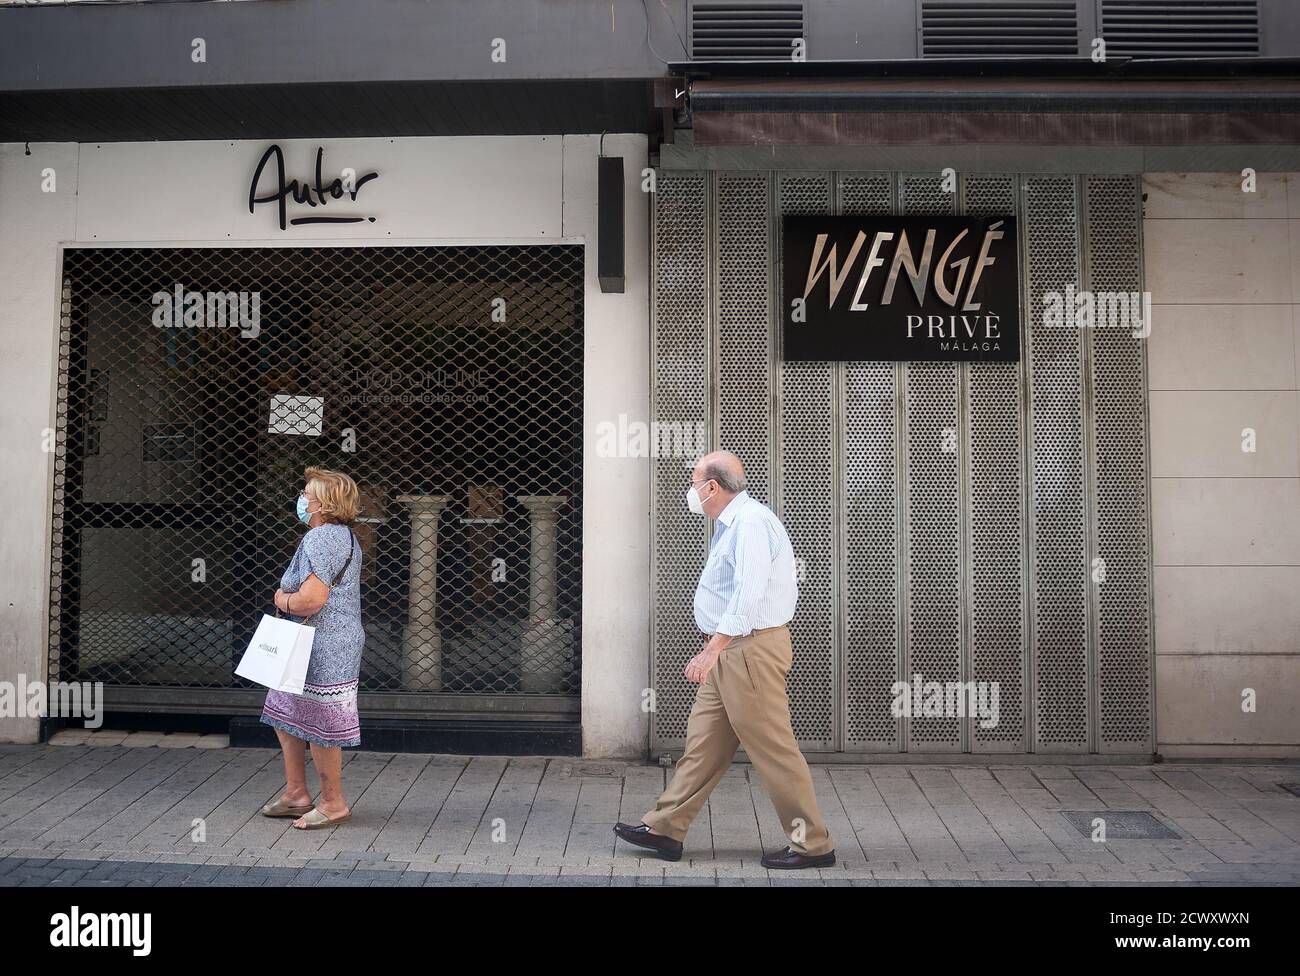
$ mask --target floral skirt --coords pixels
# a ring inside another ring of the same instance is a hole
[[[360,734],[357,698],[358,680],[325,685],[306,683],[303,692],[297,695],[273,690],[268,690],[261,718],[262,722],[308,742],[330,747],[351,747],[360,745]]]

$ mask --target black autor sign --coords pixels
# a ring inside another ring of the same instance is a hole
[[[1020,359],[1019,287],[1015,217],[1008,216],[954,217],[798,216],[783,217],[783,313],[784,359],[798,361],[856,360],[1016,362]]]

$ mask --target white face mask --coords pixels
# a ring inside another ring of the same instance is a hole
[[[691,485],[686,492],[686,499],[689,510],[695,514],[701,515],[705,514],[702,501],[695,486]]]

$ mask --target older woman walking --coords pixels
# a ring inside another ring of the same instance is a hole
[[[300,623],[310,617],[315,633],[309,667],[301,695],[269,689],[260,721],[275,728],[281,744],[287,785],[279,800],[261,809],[267,817],[295,817],[293,828],[320,829],[348,821],[352,814],[344,797],[341,778],[342,748],[360,744],[357,692],[364,635],[360,611],[361,548],[350,527],[359,512],[359,493],[354,481],[345,474],[311,466],[304,471],[305,485],[297,500],[297,516],[308,528],[273,597],[276,607]],[[305,748],[309,742],[320,780],[321,797],[314,805],[305,781]]]

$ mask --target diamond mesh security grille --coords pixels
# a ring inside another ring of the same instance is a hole
[[[746,460],[759,497],[772,502],[789,531],[803,570],[793,630],[795,665],[789,680],[793,725],[804,749],[849,751],[1142,752],[1152,748],[1148,483],[1144,347],[1123,329],[1065,329],[1042,320],[1043,297],[1073,287],[1130,293],[1141,288],[1137,184],[1131,177],[972,175],[959,179],[956,193],[931,173],[664,173],[655,200],[655,419],[704,421],[715,446],[733,448]],[[782,213],[1017,214],[1028,326],[1022,363],[783,363],[776,315]],[[682,505],[681,463],[660,461],[656,466],[654,680],[660,692],[651,738],[656,749],[680,748],[694,692],[679,673],[698,646],[689,608],[708,533]],[[997,723],[922,716],[901,721],[891,713],[892,683],[921,673],[923,680],[997,682]],[[1094,558],[1105,559],[1105,583],[1094,582]]]
[[[477,246],[473,247],[72,249],[65,252],[51,594],[51,671],[60,676],[117,685],[202,688],[250,688],[232,672],[303,533],[292,511],[306,465],[324,466],[351,474],[362,492],[363,511],[355,530],[364,551],[362,692],[576,694],[579,685],[583,256],[579,246]],[[178,322],[167,315],[179,289],[182,296]]]

